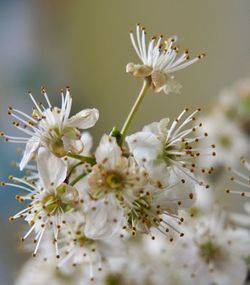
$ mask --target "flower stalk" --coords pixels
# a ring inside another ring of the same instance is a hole
[[[146,78],[143,82],[143,85],[141,90],[130,112],[122,128],[121,132],[123,141],[133,120],[144,98],[147,93],[147,92],[150,87],[150,81],[147,79]]]
[[[76,184],[90,172],[86,172],[88,171],[82,173],[74,179],[70,184],[70,186],[74,186]]]
[[[80,160],[82,162],[86,162],[92,165],[94,165],[96,162],[94,157],[89,157],[76,154],[72,153],[68,153],[67,155],[68,157],[73,158],[77,160]]]

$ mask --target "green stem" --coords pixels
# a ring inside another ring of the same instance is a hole
[[[70,184],[70,186],[73,186],[77,183],[89,173],[87,172],[83,172],[83,173],[76,177]]]
[[[68,153],[67,156],[81,161],[84,162],[90,163],[92,165],[96,163],[96,161],[94,157],[88,157],[84,156],[71,153]]]
[[[73,172],[78,166],[83,165],[84,162],[81,161],[71,167],[71,169],[70,169],[68,174],[67,176],[68,180]]]
[[[133,119],[135,116],[150,86],[150,84],[149,80],[145,79],[143,83],[142,89],[141,90],[126,120],[122,128],[121,132],[123,139],[124,139],[131,124]]]

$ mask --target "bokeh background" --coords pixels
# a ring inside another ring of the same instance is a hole
[[[129,39],[128,31],[134,28],[136,23],[140,22],[147,27],[148,35],[163,34],[167,36],[178,35],[180,47],[189,47],[193,56],[204,51],[208,54],[205,60],[178,73],[178,79],[183,86],[182,93],[178,95],[151,95],[146,98],[131,131],[140,129],[146,123],[168,116],[174,116],[184,107],[201,107],[206,111],[221,89],[230,85],[239,78],[249,75],[250,39],[249,35],[250,19],[250,0],[197,0],[183,1],[157,0],[153,1],[143,0],[112,0],[98,1],[76,0],[45,0],[41,1],[17,0],[7,1],[1,0],[0,5],[0,127],[3,131],[15,132],[5,112],[10,104],[28,112],[32,106],[26,94],[29,89],[37,96],[41,96],[39,90],[43,84],[54,103],[59,102],[59,89],[70,84],[74,98],[74,112],[86,107],[97,107],[100,111],[100,119],[92,134],[97,138],[104,132],[109,132],[114,125],[121,126],[140,88],[141,80],[136,80],[125,73],[125,65],[131,61],[137,62],[137,58]],[[9,223],[7,218],[21,207],[14,198],[16,194],[14,190],[3,188],[0,193],[0,285],[11,285],[25,257],[21,252],[18,234],[21,230],[21,224],[17,222]],[[2,181],[10,174],[19,172],[11,166],[11,161],[19,159],[16,153],[16,146],[0,142],[0,176]]]

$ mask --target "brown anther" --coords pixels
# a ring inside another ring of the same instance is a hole
[[[193,199],[194,196],[193,193],[190,193],[189,196],[190,199]]]

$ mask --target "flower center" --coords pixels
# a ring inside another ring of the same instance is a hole
[[[169,146],[168,142],[166,142],[165,141],[164,146],[162,150],[159,154],[157,158],[162,160],[168,165],[172,164],[171,163],[171,160],[175,159],[176,155],[172,153],[175,151],[178,151],[176,147],[177,146]]]
[[[57,212],[61,210],[65,213],[70,211],[76,207],[79,201],[79,197],[78,193],[76,189],[68,185],[64,184],[62,184],[55,189],[52,194],[49,194],[44,197],[42,201],[42,205],[45,210],[50,214],[53,215],[57,214]]]
[[[75,237],[74,242],[75,242],[81,247],[87,246],[93,244],[94,242],[94,240],[88,239],[84,234],[82,230],[78,230],[75,234]]]
[[[81,147],[80,150],[77,150],[73,141],[80,140],[80,135],[79,131],[75,128],[71,127],[65,127],[61,130],[57,127],[53,127],[48,130],[48,134],[50,138],[48,144],[49,149],[58,157],[62,157],[66,155],[68,151],[72,151],[75,153],[79,153],[82,149]],[[65,144],[66,141],[66,146]]]
[[[222,135],[218,138],[220,139],[218,140],[220,145],[225,148],[230,148],[230,147],[232,144],[230,137],[226,135]]]
[[[125,284],[124,279],[123,281],[123,276],[121,274],[117,273],[109,273],[105,278],[105,285],[121,285]]]
[[[220,255],[220,250],[217,245],[210,241],[208,241],[200,245],[200,256],[208,263],[216,258]]]
[[[133,206],[127,216],[127,220],[129,225],[133,229],[134,225],[136,225],[140,227],[145,229],[145,227],[149,229],[150,228],[154,226],[158,228],[160,221],[157,217],[160,213],[161,212],[157,213],[152,209],[151,205],[152,197],[147,195],[144,196],[137,199],[133,202]]]
[[[106,173],[105,182],[106,187],[107,187],[113,190],[121,190],[124,186],[124,181],[123,176],[119,173],[114,171]]]

